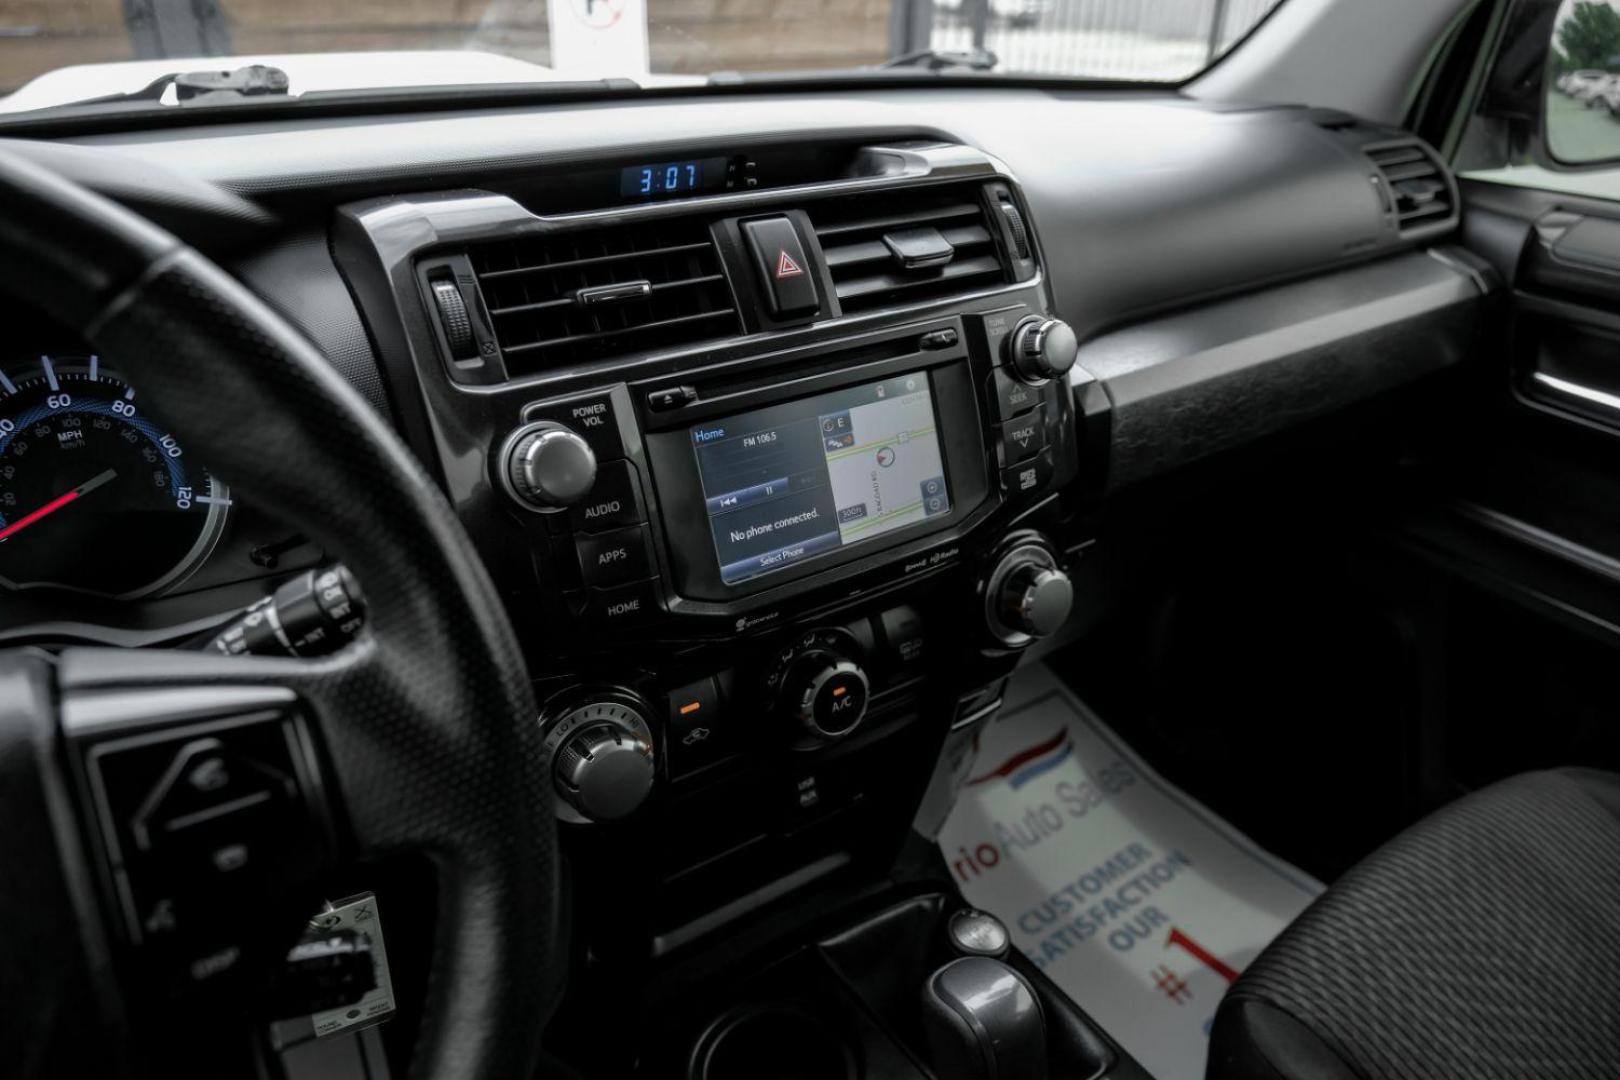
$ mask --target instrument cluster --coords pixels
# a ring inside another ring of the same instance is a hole
[[[230,492],[148,410],[136,387],[126,382],[110,359],[89,353],[64,351],[0,356],[0,591],[57,589],[121,600],[152,596],[177,588],[203,564],[223,534],[231,507]]]

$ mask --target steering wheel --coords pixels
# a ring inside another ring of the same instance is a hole
[[[37,650],[0,652],[0,1050],[9,1075],[63,1074],[62,1061],[85,1053],[119,998],[106,992],[121,956],[115,919],[100,920],[90,896],[96,873],[75,765],[62,729],[82,702],[142,702],[155,722],[190,696],[248,687],[290,699],[309,734],[344,859],[423,854],[436,870],[435,928],[410,1076],[431,1078],[528,1077],[536,1067],[540,1034],[555,994],[556,836],[533,697],[519,646],[498,595],[447,501],[393,431],[308,342],[247,289],[177,238],[123,208],[8,151],[0,151],[0,296],[24,302],[77,329],[142,392],[142,402],[245,499],[321,543],[367,588],[368,624],[360,639],[332,656],[307,660],[232,658],[197,653],[73,648],[53,657]],[[297,924],[315,912],[290,912]]]

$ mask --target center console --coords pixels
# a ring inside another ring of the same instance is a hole
[[[646,971],[799,895],[884,874],[902,848],[942,747],[991,716],[1022,649],[1062,627],[1074,600],[1070,577],[1088,542],[1074,514],[1106,423],[1106,400],[1075,367],[1076,337],[1050,310],[1037,239],[1015,181],[997,162],[968,147],[921,139],[808,147],[689,145],[649,166],[645,150],[533,175],[492,176],[488,188],[358,202],[342,210],[334,249],[374,333],[399,425],[447,492],[506,599],[536,679],[570,878],[577,985],[650,985]]]

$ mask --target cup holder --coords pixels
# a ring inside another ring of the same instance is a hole
[[[694,1045],[687,1071],[687,1080],[821,1080],[860,1080],[858,1061],[847,1034],[811,1008],[793,1001],[742,1005],[723,1014],[706,1029]]]

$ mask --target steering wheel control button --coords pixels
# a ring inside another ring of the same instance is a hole
[[[316,767],[306,751],[307,737],[297,716],[272,703],[261,710],[158,733],[146,732],[93,744],[86,752],[87,773],[126,940],[141,971],[150,974],[156,992],[167,994],[216,993],[244,978],[249,944],[243,928],[264,926],[288,900],[287,887],[318,872],[330,855],[329,835],[306,786]]]
[[[757,273],[771,313],[779,318],[794,318],[812,314],[819,310],[820,302],[813,274],[797,229],[789,218],[782,215],[743,223],[742,229],[753,256]]]
[[[586,585],[600,587],[614,586],[649,578],[653,573],[650,539],[646,525],[636,525],[601,533],[583,534],[576,537],[575,546],[582,579]]]
[[[576,504],[591,491],[597,476],[597,457],[584,438],[569,428],[550,422],[538,422],[520,429],[509,438],[504,453],[507,488],[517,500],[533,508],[560,508]]]
[[[644,522],[646,517],[638,476],[633,466],[627,461],[603,462],[597,473],[595,484],[587,496],[570,509],[570,523],[575,530],[593,532]]]
[[[947,934],[951,947],[960,955],[983,956],[999,959],[1007,954],[1010,943],[1010,939],[1006,926],[992,914],[974,909],[964,909],[953,914],[947,921]]]
[[[206,738],[184,745],[175,753],[172,763],[132,817],[129,827],[137,850],[150,852],[178,835],[193,831],[220,817],[270,806],[294,797],[297,788],[289,776],[266,763],[229,752],[218,738]]]
[[[990,395],[996,406],[998,422],[1009,422],[1036,407],[1042,399],[1040,390],[1014,377],[1004,369],[998,368],[993,373],[990,380]]]
[[[628,693],[614,691],[568,710],[548,729],[546,740],[561,819],[577,823],[616,821],[628,816],[643,804],[653,788],[656,772],[652,733],[645,714]]]
[[[618,411],[612,391],[599,391],[558,401],[534,404],[524,410],[525,422],[549,422],[568,428],[584,439],[600,462],[625,457],[625,449],[619,423]]]
[[[1025,416],[1001,426],[998,438],[1001,464],[1004,469],[1032,459],[1044,450],[1047,445],[1044,407],[1038,407]]]
[[[1077,359],[1079,344],[1073,329],[1061,320],[1038,316],[1030,316],[1019,323],[1004,344],[1005,362],[1024,380],[1037,384],[1066,375]]]
[[[1014,498],[1042,493],[1048,489],[1053,477],[1055,466],[1052,450],[1046,449],[1029,460],[1001,470],[1001,487],[1006,494]]]

